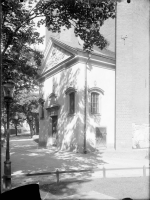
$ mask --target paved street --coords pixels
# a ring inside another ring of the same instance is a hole
[[[133,150],[131,153],[127,152],[103,151],[87,154],[79,154],[71,152],[58,152],[55,148],[51,149],[38,149],[38,136],[34,136],[32,140],[29,135],[23,135],[25,136],[11,137],[10,142],[11,151],[10,149],[12,168],[12,187],[35,182],[40,184],[40,192],[43,199],[77,198],[112,199],[120,199],[128,195],[133,198],[138,197],[148,199],[149,195],[148,184],[149,186],[149,170],[144,171],[142,166],[149,167],[149,160],[145,158],[147,153],[146,150]],[[56,183],[56,175],[25,176],[24,174],[42,172],[54,172],[57,168],[59,171],[92,169],[92,171],[81,172],[68,174],[66,173],[59,175],[59,184]],[[3,162],[5,158],[5,145],[2,149],[2,175],[3,173]],[[144,177],[146,171],[146,177]],[[132,169],[137,168],[139,169]]]

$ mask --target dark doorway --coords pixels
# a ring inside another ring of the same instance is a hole
[[[96,147],[99,148],[103,147],[106,148],[106,135],[107,137],[106,127],[96,127]]]
[[[57,139],[57,116],[53,116],[52,119],[52,138]]]

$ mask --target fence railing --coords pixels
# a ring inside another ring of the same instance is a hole
[[[146,169],[149,169],[150,167],[146,167],[145,164],[143,167],[139,167],[127,168],[105,168],[104,165],[102,169],[92,169],[94,168],[90,169],[80,170],[75,170],[61,171],[57,169],[56,171],[50,172],[45,172],[33,173],[25,174],[25,176],[30,176],[28,177],[34,176],[47,175],[51,175],[56,174],[56,177],[57,185],[60,181],[60,174],[68,173],[69,174],[74,173],[89,172],[93,173],[91,172],[97,172],[102,171],[103,173],[103,178],[106,178],[106,171],[121,170],[137,170],[139,169],[143,171],[143,177],[146,177]]]
[[[107,170],[104,166],[102,169],[96,169],[93,171],[103,171],[103,178],[106,178],[106,171],[111,171],[115,170],[113,171],[118,170],[139,170],[137,169],[143,170],[143,177],[146,177],[146,169],[150,169],[150,167],[146,167],[145,164],[143,167],[139,167],[125,168],[107,168]]]
[[[67,174],[74,173],[87,172],[91,172],[94,170],[92,169],[78,170],[73,170],[65,171],[67,170],[63,171],[59,171],[58,168],[56,171],[52,172],[47,172],[33,173],[25,174],[25,176],[32,176],[47,175],[51,175],[56,174],[56,179],[58,184],[60,179],[60,174],[69,173]]]

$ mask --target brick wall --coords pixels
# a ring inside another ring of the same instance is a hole
[[[132,80],[132,72],[133,54],[132,50],[133,46],[132,33],[132,4],[128,4],[125,0],[121,2],[118,2],[117,6],[116,33],[116,149],[120,149],[125,148],[130,149],[132,146],[132,138],[131,133],[132,129],[131,125],[132,113],[131,97],[132,93],[132,86],[131,88]],[[127,37],[126,39],[124,38]]]
[[[133,126],[138,125],[148,124],[149,92],[149,33],[149,6],[150,0],[144,0],[143,1],[137,0],[132,0],[129,5],[126,0],[122,0],[120,3],[119,1],[117,6],[116,33],[116,149],[132,149],[132,140]],[[124,36],[126,39],[124,40]],[[134,131],[135,134],[135,128]]]
[[[135,0],[137,1],[133,1],[133,32],[134,36],[133,41],[133,62],[132,75],[133,73],[132,80],[132,122],[133,144],[135,148],[135,143],[139,142],[137,148],[147,147],[149,144],[148,140],[149,140],[148,124],[149,122],[149,53],[150,55],[149,48],[149,33],[150,35],[149,28],[150,24],[149,11],[150,13],[149,7],[150,1],[148,0],[141,1],[139,0]]]

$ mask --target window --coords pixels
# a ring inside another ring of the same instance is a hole
[[[69,113],[72,114],[75,112],[75,93],[73,92],[72,91],[69,95],[69,100],[70,104],[69,109]]]
[[[67,88],[67,90],[65,92],[67,99],[66,103],[68,104],[66,105],[68,109],[68,113],[70,114],[74,114],[75,112],[75,97],[76,89],[72,87],[71,87]]]
[[[95,87],[91,87],[93,88],[88,89],[88,91],[90,95],[89,97],[90,99],[89,98],[90,104],[90,110],[91,114],[94,114],[101,115],[101,105],[102,95],[104,95],[104,90],[100,89],[102,88]]]
[[[94,114],[99,114],[99,94],[95,92],[92,92],[91,95],[91,113]]]

